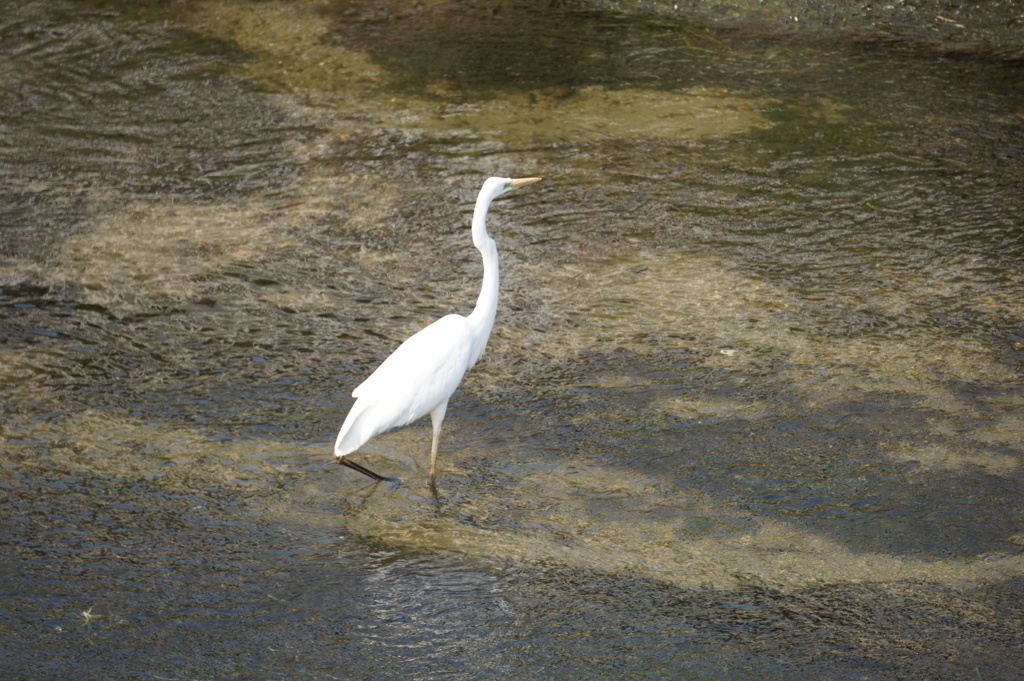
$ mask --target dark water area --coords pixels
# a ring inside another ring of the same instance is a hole
[[[400,3],[208,1],[171,3],[4,3],[0,12],[0,571],[5,678],[116,678],[1015,679],[1024,655],[1024,393],[1024,71],[1000,32],[998,49],[919,28],[866,34],[830,19],[803,31],[722,10],[721,22],[693,12],[548,2]],[[426,422],[372,440],[354,459],[404,482],[389,490],[336,465],[330,448],[357,385],[401,340],[445,313],[471,311],[482,273],[468,230],[474,197],[488,175],[545,177],[493,205],[489,222],[503,266],[498,318],[487,352],[451,400],[438,459],[438,496],[425,486],[431,436]],[[941,20],[968,26],[977,8]]]

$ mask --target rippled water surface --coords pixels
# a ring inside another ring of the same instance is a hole
[[[1024,640],[1024,72],[1017,63],[812,32],[779,37],[752,26],[716,30],[672,18],[549,2],[397,3],[214,0],[188,3],[3,3],[0,21],[0,575],[4,598],[0,629],[8,678],[1012,679],[1018,675]],[[466,227],[480,182],[490,175],[545,177],[494,204],[489,222],[504,268],[498,318],[488,351],[451,401],[442,438],[436,498],[425,486],[430,437],[427,422],[372,440],[355,459],[404,483],[391,491],[333,463],[331,447],[356,385],[407,335],[448,311],[469,313],[481,270]]]

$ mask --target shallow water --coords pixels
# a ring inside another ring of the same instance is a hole
[[[723,678],[1016,678],[1022,638],[1024,282],[1024,97],[1019,63],[890,44],[884,49],[825,35],[781,37],[559,3],[388,5],[354,2],[220,2],[182,6],[7,4],[0,13],[2,173],[0,200],[0,425],[4,607],[0,627],[11,678]],[[441,446],[437,499],[425,487],[430,434],[425,423],[372,440],[356,459],[404,484],[390,491],[332,463],[331,444],[359,381],[406,336],[440,315],[471,309],[481,271],[467,228],[475,192],[490,174],[546,178],[497,202],[489,218],[504,268],[498,320],[487,352],[451,402]]]

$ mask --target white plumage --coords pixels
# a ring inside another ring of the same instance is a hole
[[[441,318],[404,341],[352,394],[356,399],[339,432],[334,451],[339,462],[377,480],[387,479],[345,458],[379,433],[410,424],[429,413],[432,419],[433,435],[430,465],[430,479],[433,486],[438,440],[449,399],[460,383],[467,370],[474,366],[484,352],[494,321],[497,306],[499,273],[496,245],[486,231],[486,218],[491,202],[509,189],[535,182],[541,178],[489,178],[484,184],[477,199],[472,224],[473,243],[481,253],[484,270],[483,282],[476,306],[468,317],[452,314]]]

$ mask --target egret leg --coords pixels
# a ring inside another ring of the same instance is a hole
[[[391,478],[380,475],[359,464],[351,461],[345,457],[340,457],[338,460],[341,465],[348,467],[361,473],[373,479],[378,482],[382,481],[395,482],[399,481],[395,478]]]
[[[435,474],[435,464],[440,433],[448,402],[446,400],[431,412],[431,416],[433,429],[433,435],[429,474],[431,487],[436,489]]]
[[[435,464],[439,438],[439,429],[435,429],[433,436],[432,445],[429,474],[432,484],[435,479]]]

